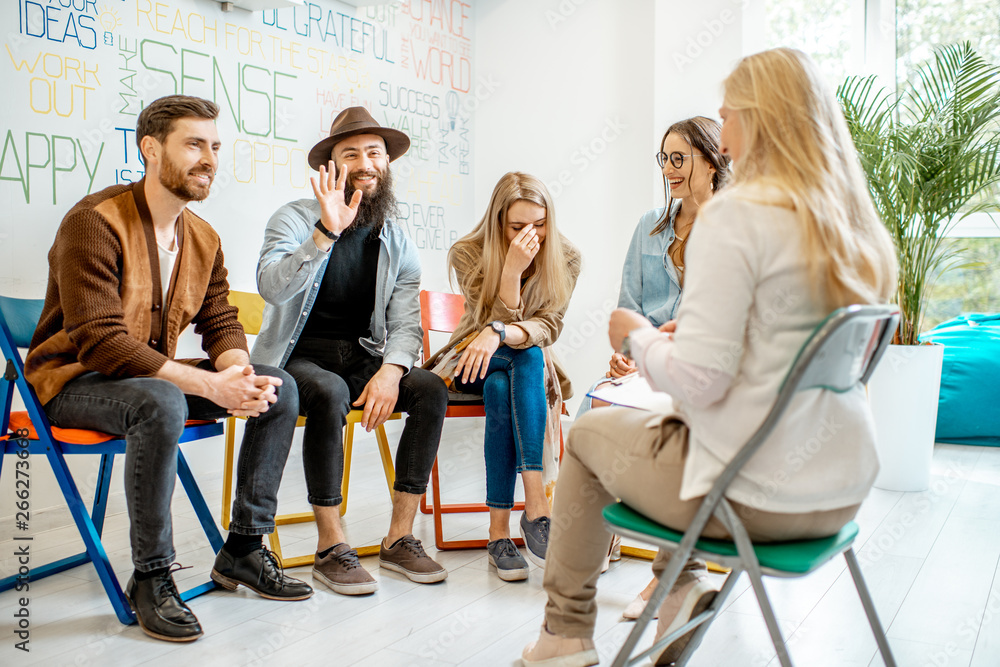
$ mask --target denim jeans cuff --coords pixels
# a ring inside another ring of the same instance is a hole
[[[325,507],[332,507],[341,505],[343,501],[343,495],[338,495],[332,498],[318,498],[308,494],[307,500],[310,505]]]
[[[168,567],[176,561],[176,553],[172,550],[169,556],[168,556],[143,563],[134,563],[134,570],[145,573]]]
[[[266,526],[253,526],[249,527],[238,524],[234,522],[230,524],[229,532],[230,532],[242,535],[266,535],[274,532],[275,528],[274,524]]]
[[[495,509],[513,509],[515,503],[513,501],[507,502],[497,502],[487,499],[485,504],[490,508]]]
[[[527,471],[536,472],[543,472],[544,470],[543,465],[539,464],[530,464],[526,465],[518,465],[516,468],[517,475]]]
[[[403,483],[397,480],[394,483],[393,487],[395,491],[416,495],[423,495],[427,489],[427,483],[420,485]]]

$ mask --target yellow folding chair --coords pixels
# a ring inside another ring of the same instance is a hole
[[[230,290],[229,302],[239,310],[238,318],[247,335],[257,335],[261,328],[265,302],[257,293]],[[222,499],[222,527],[228,531],[230,525],[235,447],[236,416],[226,419],[225,432],[224,473]],[[281,567],[294,567],[313,564],[315,554],[287,557],[283,557],[277,526],[315,521],[313,511],[275,515],[276,530],[269,535],[270,545]],[[354,426],[361,421],[363,410],[351,410],[347,415],[344,440],[344,471],[342,483],[343,502],[340,506],[340,513],[343,517],[347,508],[353,445]],[[395,478],[393,461],[384,426],[376,427],[376,437],[391,501]],[[356,548],[360,556],[379,554],[379,544]],[[296,427],[304,426],[307,418],[300,416]],[[401,419],[401,412],[390,415],[389,420]]]

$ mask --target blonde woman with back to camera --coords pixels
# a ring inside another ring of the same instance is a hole
[[[596,615],[595,586],[609,538],[601,519],[601,508],[619,498],[638,511],[676,530],[685,530],[713,482],[767,414],[799,348],[831,310],[854,303],[886,303],[895,285],[895,252],[869,198],[857,155],[836,99],[814,63],[799,50],[775,49],[744,58],[724,82],[721,147],[734,161],[732,183],[703,208],[687,245],[685,293],[674,333],[658,332],[643,316],[620,308],[612,314],[608,333],[614,349],[632,354],[643,377],[675,398],[676,414],[655,418],[623,407],[595,410],[579,419],[570,431],[556,492],[544,585],[548,596],[541,636],[523,651],[523,664],[566,667],[598,664],[592,638]],[[798,393],[766,442],[729,487],[727,497],[755,541],[779,541],[832,535],[855,516],[878,471],[871,414],[862,388],[840,394],[821,388]],[[705,609],[717,593],[701,561],[689,561],[659,611],[658,636],[671,632]],[[841,425],[826,446],[795,470],[787,469],[786,454],[813,435],[824,418]],[[691,632],[666,647],[655,664],[671,665],[689,641]],[[728,539],[726,527],[713,518],[702,535]],[[602,474],[618,459],[632,462],[617,476]],[[767,484],[780,469],[788,478],[780,485]],[[667,556],[659,556],[653,568],[659,575],[666,566]]]
[[[571,384],[549,350],[563,329],[563,319],[580,270],[580,253],[557,230],[551,196],[542,181],[522,172],[506,173],[495,186],[486,215],[472,231],[453,245],[447,258],[465,300],[465,312],[448,345],[425,364],[443,377],[452,390],[482,395],[486,411],[485,456],[487,482],[486,502],[490,515],[488,559],[504,581],[524,580],[528,575],[528,564],[510,537],[509,525],[517,474],[521,474],[526,505],[519,526],[529,560],[544,568],[549,537],[550,512],[544,479],[545,461],[555,462],[559,445],[559,417],[563,399],[571,397]]]

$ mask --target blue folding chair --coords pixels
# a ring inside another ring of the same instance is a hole
[[[50,425],[33,389],[24,378],[23,362],[17,348],[27,348],[42,311],[43,301],[0,297],[0,343],[5,361],[5,369],[0,385],[0,453],[18,455],[17,462],[28,461],[28,466],[14,466],[15,488],[18,480],[30,482],[30,477],[17,473],[27,468],[30,474],[31,456],[45,456],[51,466],[86,548],[84,552],[40,566],[32,566],[29,578],[33,581],[92,561],[118,618],[124,624],[135,623],[135,615],[125,597],[101,541],[114,456],[125,453],[126,441],[95,431],[55,428]],[[220,550],[224,542],[183,454],[178,448],[178,475],[215,553]],[[89,514],[64,457],[72,454],[99,454],[101,458],[92,508]],[[183,432],[180,443],[223,435],[223,423],[190,421]],[[181,594],[182,599],[188,600],[213,589],[216,584],[210,580]],[[0,580],[0,592],[14,588],[23,574],[17,573]],[[15,387],[23,402],[27,412],[10,412]],[[25,523],[30,526],[30,502],[24,505]],[[5,458],[0,455],[0,466]]]
[[[605,507],[602,514],[611,531],[671,550],[671,557],[654,593],[613,663],[613,667],[633,666],[648,656],[658,656],[666,646],[694,629],[691,639],[674,664],[680,667],[688,663],[742,572],[748,573],[781,667],[791,667],[791,662],[762,580],[762,575],[791,578],[804,576],[843,553],[886,667],[896,665],[852,547],[859,527],[851,520],[835,535],[819,539],[753,544],[736,512],[725,498],[725,491],[740,470],[766,440],[797,392],[817,388],[843,393],[866,383],[896,330],[899,317],[898,308],[886,306],[851,306],[836,310],[821,323],[799,351],[766,418],[722,472],[704,499],[686,532],[681,533],[652,520],[620,502]],[[732,568],[722,587],[708,608],[634,657],[633,652],[648,623],[667,596],[687,560],[692,556],[713,561]],[[703,539],[701,535],[713,513],[727,527],[734,540]]]

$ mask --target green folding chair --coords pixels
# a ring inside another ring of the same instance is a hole
[[[611,531],[668,549],[673,553],[656,589],[612,665],[618,667],[635,664],[649,656],[655,656],[676,639],[695,629],[693,636],[675,664],[681,666],[687,664],[743,571],[748,574],[782,667],[792,665],[762,580],[762,575],[791,578],[807,575],[842,553],[855,584],[886,667],[896,666],[852,546],[859,528],[852,520],[835,535],[819,539],[753,545],[733,508],[723,494],[737,474],[768,437],[797,392],[810,389],[825,389],[841,393],[866,383],[897,328],[899,308],[886,306],[851,306],[834,311],[815,330],[799,352],[782,385],[774,405],[758,429],[723,471],[702,503],[686,532],[680,533],[646,517],[620,502],[606,507],[602,514]],[[710,560],[732,568],[722,587],[708,608],[637,656],[631,657],[641,636],[672,587],[687,560],[692,557]],[[713,514],[723,523],[733,537],[732,541],[701,538],[701,534]]]

